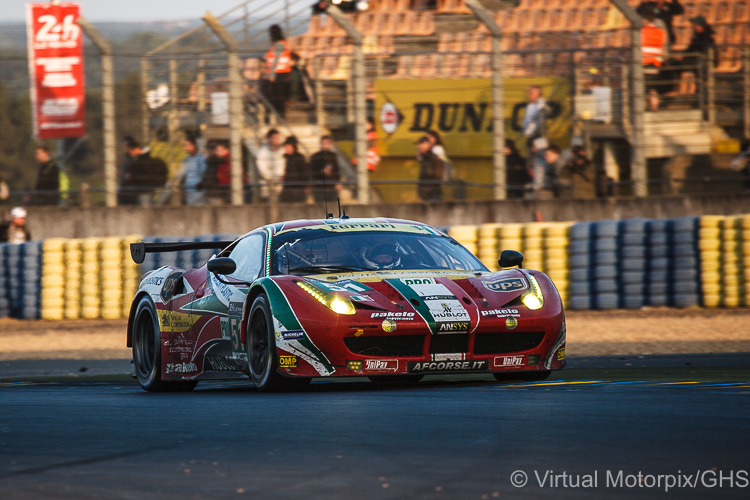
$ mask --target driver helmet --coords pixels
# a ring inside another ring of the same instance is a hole
[[[364,260],[368,267],[378,270],[389,270],[398,268],[401,262],[401,258],[396,244],[392,243],[378,243],[365,251],[363,256]]]

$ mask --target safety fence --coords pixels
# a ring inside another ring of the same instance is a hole
[[[649,306],[692,307],[750,307],[750,219],[749,215],[685,217],[669,219],[634,219],[587,222],[514,223],[452,226],[444,229],[476,255],[492,270],[498,270],[498,258],[503,249],[514,249],[524,253],[524,267],[546,272],[556,285],[568,309],[634,309]],[[148,254],[140,267],[131,260],[129,244],[136,241],[154,242],[174,241],[178,238],[159,238],[132,235],[117,238],[51,239],[18,245],[0,244],[0,317],[53,320],[87,318],[113,319],[127,317],[131,300],[144,272],[164,266],[191,268],[201,266],[215,251],[210,249]],[[179,238],[183,241],[224,241],[236,238],[235,234],[212,234],[191,238]]]

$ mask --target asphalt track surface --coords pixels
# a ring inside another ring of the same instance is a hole
[[[101,374],[107,367],[79,361],[63,369],[78,370],[76,377],[12,378],[10,370],[24,362],[0,363],[0,497],[5,498],[459,498],[546,497],[629,498],[748,498],[750,494],[750,355],[725,355],[570,358],[571,368],[542,383],[498,383],[489,377],[430,376],[415,386],[377,386],[359,379],[335,383],[319,380],[304,393],[260,394],[248,383],[202,382],[193,393],[147,394],[121,373]]]

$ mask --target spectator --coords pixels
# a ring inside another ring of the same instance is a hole
[[[121,187],[124,188],[120,198],[122,204],[134,204],[149,205],[155,189],[162,186],[166,183],[168,170],[165,162],[158,158],[152,158],[147,150],[143,149],[136,140],[129,136],[124,141],[126,155],[128,159],[122,177]]]
[[[564,168],[565,161],[561,154],[560,148],[553,144],[547,147],[544,152],[545,162],[542,190],[537,197],[540,199],[548,199],[552,197],[556,198],[561,196],[562,187],[559,181],[559,172]]]
[[[678,93],[683,94],[694,94],[698,92],[698,87],[696,73],[699,67],[706,68],[705,64],[708,62],[709,53],[710,49],[714,49],[714,60],[709,63],[716,65],[715,50],[714,31],[703,16],[698,16],[690,19],[693,32],[689,45],[683,53],[684,55],[679,55],[674,58],[688,68],[680,75],[680,82]]]
[[[643,27],[641,28],[642,48],[642,61],[644,68],[644,75],[646,82],[646,88],[648,95],[648,107],[650,111],[658,111],[660,102],[658,91],[660,69],[664,60],[665,48],[667,41],[667,35],[664,29],[658,27],[655,23],[655,14],[653,9],[644,9],[643,15]]]
[[[368,172],[374,172],[379,164],[381,159],[377,151],[377,140],[378,138],[374,122],[372,118],[367,118],[365,126],[367,146],[366,167],[367,165]],[[351,160],[352,165],[358,165],[358,159],[354,156]]]
[[[31,240],[30,232],[26,226],[26,221],[27,211],[21,207],[15,207],[10,212],[10,221],[0,224],[0,243],[22,244]]]
[[[270,129],[266,135],[266,142],[259,150],[256,159],[259,181],[261,185],[260,194],[261,198],[265,201],[269,200],[271,195],[280,193],[282,183],[284,179],[285,171],[285,164],[284,151],[281,147],[281,136],[278,130],[274,129]]]
[[[207,167],[205,156],[198,151],[196,141],[193,137],[189,137],[184,140],[183,146],[187,154],[182,163],[182,167],[184,178],[185,201],[187,205],[199,205],[205,203],[205,193],[196,187],[201,183]]]
[[[313,89],[311,81],[306,69],[301,63],[301,57],[295,52],[291,52],[290,58],[291,62],[290,81],[290,96],[292,100],[303,102],[310,102],[313,94]]]
[[[571,150],[559,174],[561,187],[564,182],[571,195],[575,198],[593,198],[595,194],[596,175],[593,168],[591,160],[587,157],[585,149],[582,145],[576,145]]]
[[[204,191],[209,203],[213,205],[220,205],[229,202],[229,198],[231,182],[231,170],[230,151],[229,146],[226,141],[217,141],[211,144],[210,153],[206,161],[206,167],[200,183],[198,184],[197,188]]]
[[[450,182],[452,178],[452,165],[445,150],[441,137],[437,131],[433,130],[428,130],[425,136],[429,139],[432,146],[431,151],[443,161],[444,169],[444,181]]]
[[[286,203],[301,202],[305,202],[310,189],[310,183],[311,177],[305,157],[298,150],[298,139],[294,136],[289,136],[283,143],[285,166],[285,173],[283,183],[283,188],[279,200]]]
[[[323,135],[320,141],[320,151],[313,154],[310,160],[310,166],[314,187],[313,191],[316,202],[324,202],[336,200],[342,188],[341,180],[340,167],[338,156],[333,150],[333,142],[331,136]]]
[[[649,10],[655,14],[655,20],[659,20],[663,23],[663,27],[667,33],[669,46],[673,45],[676,39],[673,27],[673,17],[684,13],[684,9],[678,0],[658,0],[654,1],[642,1],[635,11],[642,16]]]
[[[427,136],[423,136],[417,141],[418,151],[418,157],[420,165],[420,172],[418,188],[418,195],[424,201],[442,201],[443,162],[439,157],[432,152],[432,144]]]
[[[532,182],[532,177],[529,173],[526,160],[518,151],[514,142],[510,139],[505,139],[505,146],[506,174],[506,196],[510,199],[524,198],[525,187]]]
[[[269,28],[271,43],[265,57],[266,67],[266,72],[263,93],[276,111],[283,119],[285,112],[286,102],[290,96],[290,86],[292,65],[291,64],[291,54],[288,48],[286,40],[280,27],[276,23]]]
[[[533,187],[534,194],[538,194],[542,187],[540,183],[544,177],[544,151],[548,144],[545,134],[545,121],[550,111],[545,99],[542,96],[542,89],[537,84],[529,87],[527,94],[528,98],[523,119],[521,128],[526,139],[526,143],[529,153],[527,161],[529,165],[528,168],[531,172],[534,178]]]
[[[38,145],[36,152],[36,158],[39,163],[37,181],[34,188],[34,193],[26,198],[27,203],[38,205],[58,205],[60,200],[60,171],[56,163],[51,157],[50,151],[48,147],[44,145]]]

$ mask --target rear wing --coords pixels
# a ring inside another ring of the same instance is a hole
[[[130,250],[133,261],[138,264],[142,264],[147,253],[175,252],[180,251],[210,249],[223,249],[230,245],[233,241],[207,241],[205,242],[180,242],[158,243],[149,243],[139,242],[130,244]]]

